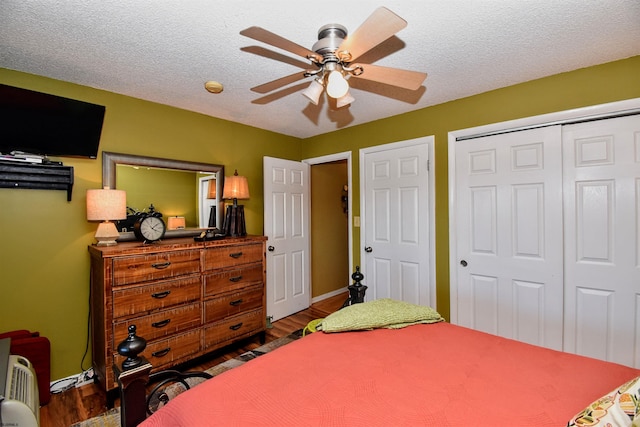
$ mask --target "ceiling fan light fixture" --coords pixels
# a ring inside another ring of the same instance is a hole
[[[318,105],[319,100],[321,95],[324,90],[324,86],[318,79],[314,79],[307,88],[301,93],[311,101],[314,105]]]
[[[346,106],[350,104],[355,101],[355,98],[349,93],[351,92],[347,92],[344,96],[341,97],[336,100],[336,107],[339,108]]]
[[[334,70],[329,73],[327,80],[327,86],[326,90],[328,95],[333,98],[338,99],[346,95],[349,90],[349,84],[340,71]]]

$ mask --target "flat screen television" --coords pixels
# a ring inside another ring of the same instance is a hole
[[[105,110],[104,106],[0,84],[0,153],[6,155],[17,152],[49,156],[96,158],[98,151]]]

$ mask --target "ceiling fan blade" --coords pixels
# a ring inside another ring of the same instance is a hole
[[[358,66],[362,67],[363,73],[357,76],[352,76],[355,78],[378,82],[407,89],[412,90],[417,90],[422,84],[427,77],[426,73],[368,64],[355,64],[349,66],[354,68]]]
[[[385,7],[380,7],[373,12],[355,31],[348,35],[337,50],[336,53],[341,58],[341,52],[348,52],[352,57],[345,62],[350,62],[354,61],[363,54],[392,36],[399,31],[407,26],[407,22]]]
[[[274,90],[303,79],[306,77],[304,72],[299,71],[294,74],[277,79],[255,87],[251,88],[252,91],[263,94],[270,92]]]
[[[239,32],[240,34],[245,36],[268,44],[303,57],[308,58],[312,57],[318,60],[322,59],[320,55],[306,48],[280,36],[276,34],[257,26],[253,26]]]

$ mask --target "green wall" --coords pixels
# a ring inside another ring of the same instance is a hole
[[[438,310],[447,318],[449,313],[447,154],[447,135],[449,131],[551,112],[626,99],[640,97],[640,56],[629,59],[570,72],[498,90],[302,140],[186,111],[94,89],[0,68],[1,83],[105,105],[106,113],[100,149],[105,151],[224,164],[228,175],[237,168],[239,173],[248,177],[252,199],[244,201],[248,231],[253,234],[263,233],[262,157],[269,156],[297,160],[352,150],[353,159],[358,159],[360,148],[435,134],[436,214],[436,269]],[[87,340],[89,284],[89,258],[86,247],[93,242],[96,225],[86,221],[85,194],[87,189],[101,187],[101,157],[96,160],[63,158],[64,164],[75,167],[75,182],[72,201],[67,203],[65,192],[55,191],[0,189],[0,327],[0,331],[19,329],[38,330],[52,341],[52,380],[79,372]],[[360,215],[358,161],[353,161],[353,214]],[[359,264],[360,230],[355,227],[353,250],[355,264]],[[86,359],[82,367],[87,368],[90,361]]]

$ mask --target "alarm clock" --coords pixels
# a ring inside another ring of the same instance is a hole
[[[155,216],[142,216],[134,223],[133,230],[137,239],[146,242],[154,242],[160,240],[164,235],[167,227],[161,217]]]

